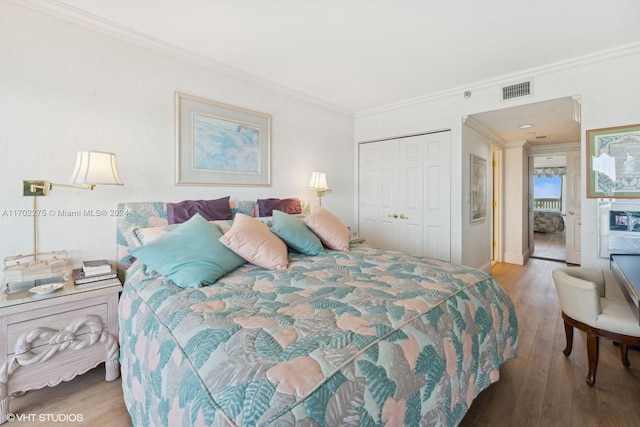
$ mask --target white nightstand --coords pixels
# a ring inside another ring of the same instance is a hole
[[[70,279],[63,288],[49,294],[37,296],[26,290],[0,295],[0,385],[0,423],[5,422],[9,409],[10,394],[54,385],[71,379],[104,362],[106,367],[106,380],[111,381],[119,378],[119,354],[117,317],[119,293],[122,289],[121,283],[116,278],[99,286],[77,290]]]

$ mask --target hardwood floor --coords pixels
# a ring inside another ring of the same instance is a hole
[[[620,360],[619,348],[607,340],[601,339],[596,385],[591,389],[585,382],[587,371],[586,338],[583,332],[575,330],[573,352],[568,358],[561,353],[565,346],[564,328],[551,273],[551,269],[566,265],[563,263],[532,259],[524,266],[497,264],[491,273],[503,286],[514,301],[519,322],[519,342],[518,357],[505,363],[501,370],[500,380],[478,395],[460,426],[578,426],[582,427],[599,426],[640,426],[640,406],[637,401],[640,394],[640,352],[629,351],[630,368],[624,368]]]
[[[584,333],[575,330],[573,352],[568,358],[562,354],[565,344],[564,329],[550,272],[564,263],[533,259],[525,266],[497,263],[491,274],[502,284],[513,300],[517,311],[520,331],[518,357],[505,363],[500,371],[500,380],[479,394],[460,426],[576,426],[580,427],[601,426],[640,426],[640,351],[629,351],[630,368],[624,368],[620,360],[619,349],[606,339],[600,339],[600,354],[596,384],[592,389],[585,382],[587,371],[586,343]],[[24,396],[11,399],[10,411],[17,414],[32,415],[33,421],[13,422],[21,427],[51,425],[113,426],[132,426],[123,402],[120,381],[104,382],[104,365],[85,374],[55,387],[32,391]],[[84,421],[77,423],[44,423],[38,420],[40,414],[80,414]]]
[[[105,372],[104,363],[71,381],[61,383],[56,386],[30,391],[23,396],[10,399],[9,412],[16,415],[16,419],[10,423],[5,423],[3,427],[17,425],[21,427],[66,426],[95,426],[130,427],[132,424],[123,401],[120,379],[109,382],[105,381]],[[46,421],[46,417],[58,417],[49,422]]]
[[[566,241],[565,232],[557,233],[546,233],[534,232],[534,251],[531,255],[531,257],[550,260],[565,261],[566,259]]]

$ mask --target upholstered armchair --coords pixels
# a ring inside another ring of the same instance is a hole
[[[631,303],[626,300],[614,278],[609,271],[585,267],[569,267],[555,269],[552,273],[564,322],[566,338],[566,348],[562,351],[567,356],[571,355],[573,339],[573,327],[587,332],[587,351],[589,371],[585,381],[590,387],[595,384],[599,350],[599,338],[604,337],[620,344],[621,357],[622,363],[625,367],[629,366],[627,351],[629,345],[640,345],[640,324],[634,313]]]

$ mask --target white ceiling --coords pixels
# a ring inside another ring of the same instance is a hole
[[[207,59],[230,69],[354,113],[389,105],[405,100],[468,87],[480,82],[585,56],[640,41],[640,0],[528,0],[440,0],[233,0],[12,0],[16,3],[44,11],[54,11],[57,16],[74,16],[73,21],[85,20],[95,27],[112,27],[121,35],[127,33]]]
[[[528,141],[530,146],[537,146],[558,143],[573,143],[581,141],[581,105],[579,101],[569,97],[518,106],[471,115],[470,118],[481,124],[482,130],[487,130],[500,139],[498,142]],[[533,125],[528,128],[521,128],[522,125]],[[473,127],[473,123],[469,123]]]

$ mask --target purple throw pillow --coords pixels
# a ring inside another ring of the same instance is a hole
[[[230,196],[213,200],[187,200],[177,203],[167,203],[168,224],[177,224],[185,222],[198,212],[208,221],[219,220],[228,220],[233,218],[229,202]]]
[[[300,214],[302,210],[300,199],[294,198],[281,199],[273,198],[267,199],[259,199],[257,200],[259,211],[259,217],[265,217],[272,216],[272,210],[278,210],[288,214]]]

